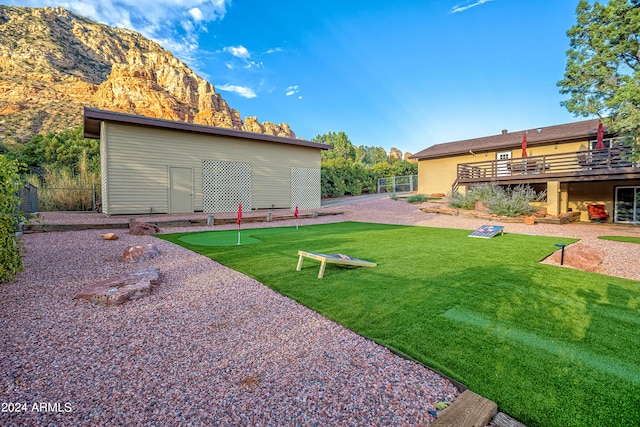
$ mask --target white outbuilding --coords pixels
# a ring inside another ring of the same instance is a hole
[[[332,149],[331,145],[283,137],[146,117],[96,109],[84,108],[84,137],[100,139],[101,183],[102,212],[107,215],[165,213],[202,213],[235,212],[241,203],[244,210],[288,208],[312,209],[321,207],[321,181],[320,174],[321,150]]]

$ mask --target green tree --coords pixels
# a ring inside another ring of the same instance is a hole
[[[393,163],[391,170],[391,176],[399,176],[416,175],[418,172],[418,164],[414,162],[410,162],[405,160],[401,160]]]
[[[571,97],[561,103],[568,111],[581,116],[599,116],[613,131],[626,137],[637,146],[640,142],[640,0],[610,0],[606,6],[596,1],[591,5],[587,0],[581,0],[576,8],[577,22],[567,33],[570,41],[564,78],[558,82],[561,94],[567,94]]]
[[[322,160],[327,160],[335,158],[342,158],[347,160],[356,161],[356,151],[355,147],[351,142],[345,132],[341,131],[342,132],[330,132],[323,135],[319,135],[312,139],[312,141],[333,145],[333,150],[323,150],[321,155]]]
[[[378,177],[386,177],[393,176],[393,175],[391,171],[391,165],[386,161],[382,161],[384,162],[378,162],[371,168]]]
[[[356,152],[355,150],[356,157],[355,161],[358,163],[369,166],[371,165],[371,160],[370,147],[365,146],[361,145],[361,146],[356,147]]]
[[[372,164],[374,165],[378,163],[385,162],[389,163],[389,158],[384,148],[380,147],[375,147],[372,157]]]
[[[355,147],[344,132],[331,132],[326,134],[316,136],[313,141],[333,145],[335,149],[323,151],[321,166],[321,194],[323,198],[330,197],[341,197],[346,194],[353,195],[359,195],[363,193],[372,193],[376,191],[378,178],[402,175],[411,175],[417,173],[417,165],[401,160],[392,161],[383,148],[371,146],[362,146]]]
[[[356,162],[357,162],[366,166],[372,166],[378,163],[388,161],[389,159],[386,152],[382,147],[366,146],[361,146],[356,147]]]
[[[23,219],[18,208],[20,201],[18,196],[18,192],[21,187],[20,177],[20,173],[22,166],[18,161],[8,159],[5,155],[0,155],[0,282],[5,282],[11,280],[23,268],[20,249],[15,233],[18,222]]]
[[[100,167],[99,154],[99,144],[98,140],[84,138],[82,126],[78,127],[57,134],[52,132],[45,135],[36,135],[29,141],[23,144],[16,144],[13,154],[20,161],[26,164],[31,171],[41,175],[47,167],[59,170],[67,169],[74,173],[78,173],[78,161],[85,152],[86,154],[88,167],[91,172],[98,172]]]
[[[347,191],[345,179],[348,173],[350,165],[346,159],[340,158],[333,158],[322,162],[321,171],[321,198],[332,198],[341,197],[345,195]]]

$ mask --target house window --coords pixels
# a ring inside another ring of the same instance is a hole
[[[615,192],[615,203],[614,222],[619,223],[631,223],[640,224],[640,186],[625,186],[623,187],[616,187]]]

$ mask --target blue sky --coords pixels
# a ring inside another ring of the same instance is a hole
[[[505,129],[516,131],[581,120],[561,108],[557,81],[563,77],[568,46],[567,30],[575,23],[576,0],[232,0],[68,0],[8,0],[5,4],[37,7],[62,6],[102,23],[133,29],[162,44],[215,86],[232,108],[239,110],[242,116],[257,116],[260,121],[287,122],[301,138],[309,139],[328,132],[344,131],[355,145],[390,147],[415,153],[433,144],[496,134]]]

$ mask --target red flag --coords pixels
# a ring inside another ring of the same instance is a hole
[[[241,222],[242,218],[242,205],[240,204],[238,209],[237,220],[238,227],[240,227]]]
[[[298,219],[299,211],[298,206],[295,207],[294,216],[297,220]]]
[[[522,153],[521,157],[527,157],[527,145],[526,134],[524,134],[522,140]]]

